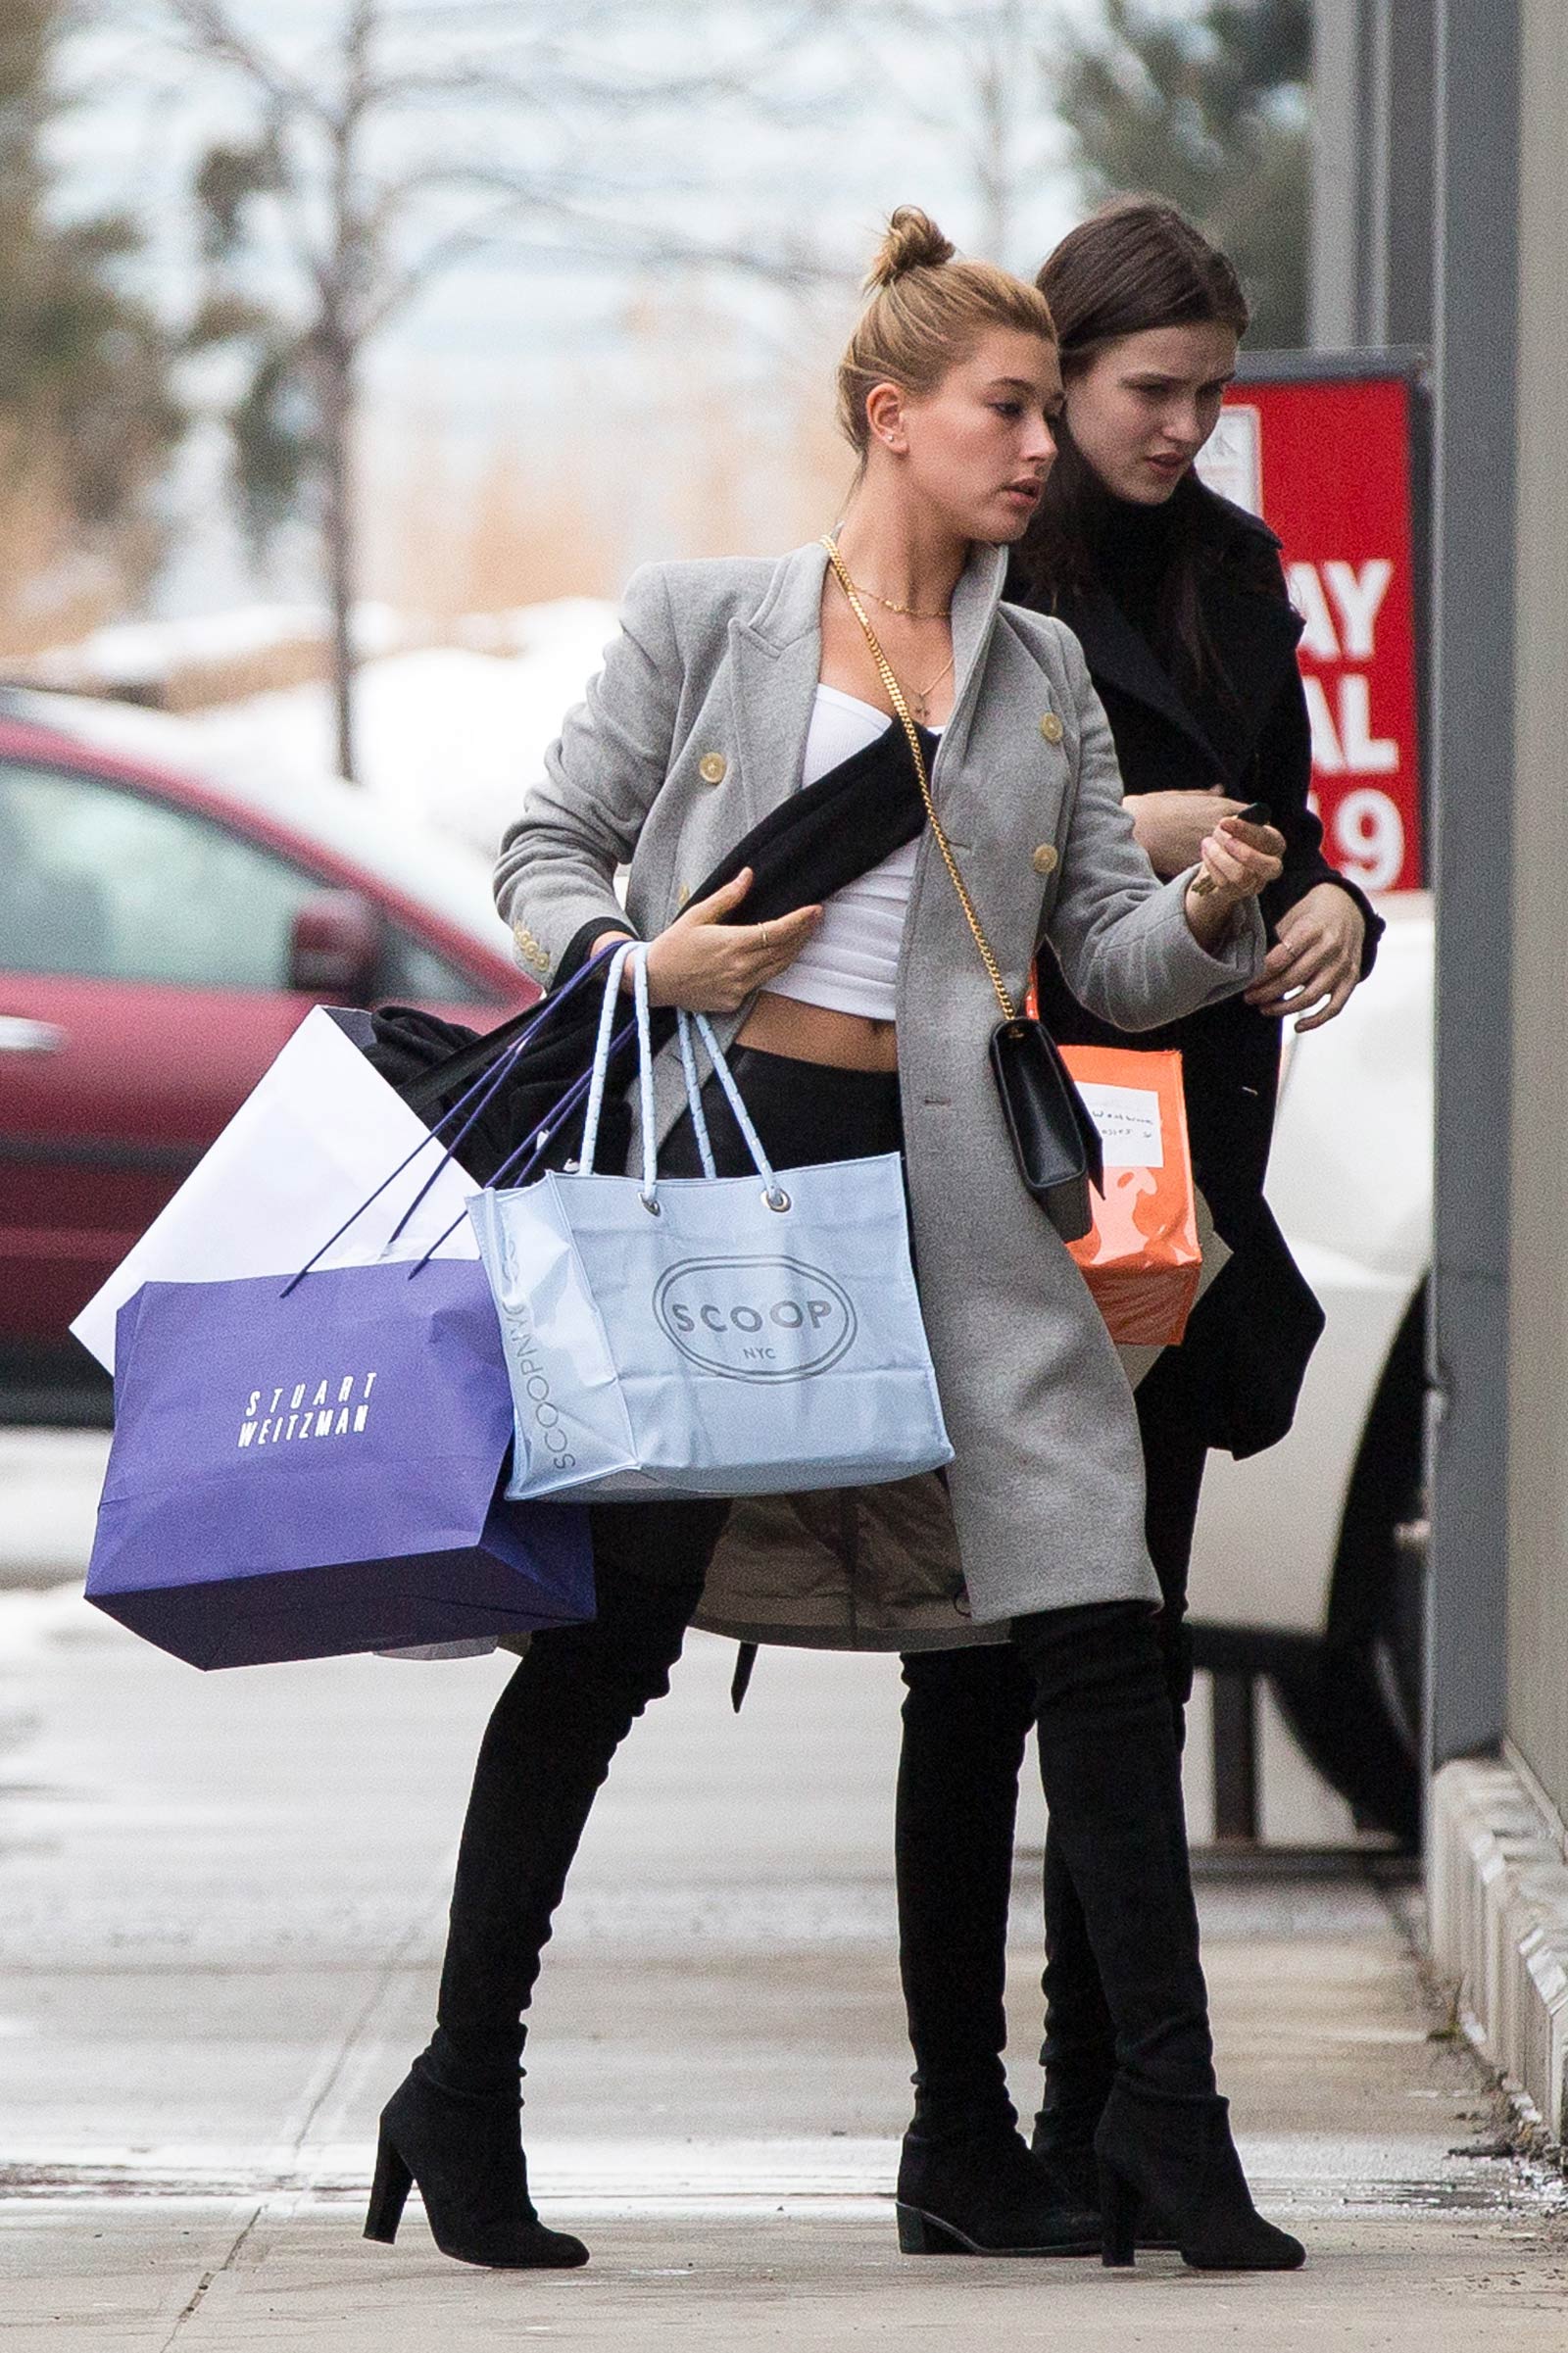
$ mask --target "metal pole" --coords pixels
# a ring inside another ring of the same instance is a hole
[[[1363,93],[1360,80],[1362,0],[1314,0],[1313,27],[1314,163],[1312,182],[1310,337],[1314,347],[1346,349],[1362,341],[1360,286],[1364,181]]]
[[[1494,1746],[1504,1733],[1506,1678],[1507,1452],[1514,708],[1514,536],[1520,0],[1441,0],[1437,22],[1434,527],[1434,620],[1428,734],[1435,781],[1434,873],[1438,904],[1438,1096],[1432,1466],[1434,1535],[1428,1620],[1429,1764]]]

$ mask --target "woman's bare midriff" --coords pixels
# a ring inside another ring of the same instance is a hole
[[[896,1023],[876,1020],[800,1002],[765,990],[760,994],[736,1042],[741,1046],[787,1058],[866,1072],[891,1073],[898,1067]]]

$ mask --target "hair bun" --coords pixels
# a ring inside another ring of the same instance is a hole
[[[887,287],[915,269],[939,267],[955,259],[956,248],[924,211],[914,206],[900,206],[891,215],[885,234],[865,281],[867,289]]]

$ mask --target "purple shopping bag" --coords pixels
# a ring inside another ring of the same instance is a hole
[[[508,1505],[497,1495],[513,1427],[498,1323],[482,1270],[476,1261],[438,1259],[318,1271],[290,1286],[275,1276],[218,1283],[147,1283],[120,1312],[116,1336],[116,1426],[85,1592],[95,1605],[161,1647],[204,1669],[400,1647],[580,1622],[595,1615],[587,1512],[578,1506]]]

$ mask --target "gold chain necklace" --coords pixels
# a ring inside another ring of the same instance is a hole
[[[927,611],[887,599],[875,591],[850,580],[850,584],[858,595],[869,598],[885,610],[900,615],[924,619],[948,619],[951,615],[951,605],[939,611]],[[850,578],[846,570],[845,577]]]
[[[863,589],[852,579],[837,553],[836,543],[825,537],[822,544],[831,550],[834,569],[853,604],[855,596],[868,595],[891,611],[924,618],[950,618],[949,613],[915,613],[915,609],[894,605],[867,589]],[[927,724],[929,717],[929,698],[955,665],[952,650],[942,667],[923,689],[908,690],[906,699],[913,705],[913,715],[920,724]],[[863,624],[863,610],[859,616]]]

